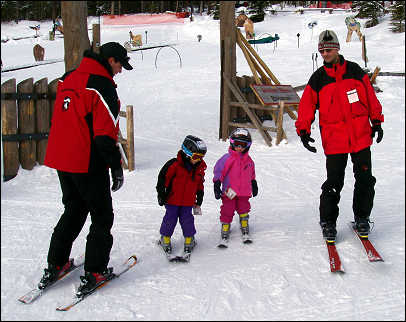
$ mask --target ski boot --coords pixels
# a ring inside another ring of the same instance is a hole
[[[49,263],[47,268],[44,269],[44,274],[41,279],[38,285],[39,290],[40,289],[44,289],[48,286],[52,284],[61,277],[64,273],[70,269],[73,264],[73,259],[70,259],[65,265],[61,266],[56,265]]]
[[[370,231],[369,219],[367,216],[366,218],[356,217],[355,220],[355,228],[359,237],[364,238],[368,238],[368,235]]]
[[[324,221],[319,223],[322,229],[322,232],[323,236],[327,242],[331,242],[331,243],[335,242],[337,232],[336,227],[336,223],[330,222],[326,222]]]
[[[113,273],[113,268],[109,266],[103,273],[89,272],[85,272],[85,276],[80,276],[81,282],[81,283],[76,294],[77,297],[81,297],[91,292],[106,281],[111,279],[114,274]]]
[[[194,248],[196,244],[196,242],[194,236],[190,236],[192,237],[185,237],[184,246],[184,252],[187,253],[191,253]]]
[[[170,236],[163,236],[163,234],[160,238],[159,243],[163,249],[165,253],[170,254],[172,253],[171,238]]]
[[[245,214],[240,214],[239,217],[240,223],[240,227],[242,235],[248,235],[249,233],[249,227],[248,220],[249,216],[248,213],[243,213]]]
[[[249,216],[248,213],[244,213],[239,215],[240,224],[240,228],[242,236],[242,239],[244,243],[250,243],[252,242],[251,238],[249,234],[249,225],[248,220]]]
[[[230,224],[221,222],[221,237],[220,241],[218,245],[219,248],[227,248],[228,246],[229,239],[230,233]]]

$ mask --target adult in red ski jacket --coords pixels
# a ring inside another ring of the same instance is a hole
[[[87,239],[84,269],[85,273],[78,292],[82,294],[87,292],[110,273],[107,269],[113,238],[110,232],[114,218],[110,188],[109,167],[113,181],[112,190],[116,191],[121,188],[124,180],[120,154],[117,144],[119,125],[120,103],[113,78],[117,73],[121,73],[123,67],[128,70],[132,70],[125,48],[118,43],[111,42],[100,46],[100,54],[87,50],[78,68],[64,74],[59,81],[52,119],[45,160],[45,165],[57,170],[62,192],[62,200],[65,209],[53,232],[48,253],[48,267],[38,287],[43,288],[50,284],[70,266],[69,257],[73,242],[79,234],[90,212],[92,222]]]
[[[324,152],[326,156],[327,179],[322,186],[322,193],[320,197],[320,223],[323,229],[323,234],[327,239],[334,240],[336,235],[336,222],[339,210],[338,205],[340,198],[340,193],[343,187],[348,154],[351,156],[355,180],[353,204],[354,218],[358,232],[364,236],[369,233],[369,217],[373,206],[375,178],[372,174],[371,167],[371,153],[370,148],[374,134],[378,133],[377,143],[381,141],[383,134],[381,124],[384,120],[382,109],[367,75],[358,64],[345,60],[343,56],[338,54],[340,48],[337,36],[333,31],[327,30],[320,33],[318,48],[324,60],[324,65],[314,72],[304,90],[298,109],[298,118],[295,124],[297,133],[301,138],[303,144],[310,152],[316,152],[316,148],[308,144],[315,141],[310,137],[312,124],[315,118],[315,111],[319,110],[319,125]]]

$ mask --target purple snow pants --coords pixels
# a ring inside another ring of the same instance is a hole
[[[222,203],[220,211],[220,221],[224,223],[230,223],[232,222],[235,211],[239,214],[249,213],[250,209],[250,205],[249,198],[251,197],[239,197],[237,196],[231,200],[226,196],[222,196]]]
[[[164,236],[172,236],[178,220],[178,217],[183,233],[183,237],[190,237],[195,235],[196,231],[194,223],[194,217],[192,213],[192,206],[181,206],[171,205],[165,204],[166,212],[163,218],[162,223],[160,229],[160,234]]]

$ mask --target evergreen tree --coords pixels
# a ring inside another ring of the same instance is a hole
[[[352,8],[355,9],[359,10],[358,14],[354,17],[359,18],[369,18],[371,19],[366,22],[364,27],[367,28],[372,27],[378,24],[379,24],[379,17],[383,16],[384,12],[384,7],[382,3],[382,1],[354,1],[352,4]]]
[[[269,5],[269,1],[250,1],[248,6],[247,15],[254,23],[263,21],[265,16],[265,10]]]
[[[391,13],[391,23],[393,26],[391,30],[397,33],[401,32],[405,32],[405,2],[403,1],[394,1],[396,2],[392,5],[391,5],[389,9]]]

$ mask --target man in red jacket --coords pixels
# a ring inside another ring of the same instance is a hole
[[[48,266],[38,286],[41,290],[52,284],[69,269],[72,264],[69,260],[72,245],[82,229],[90,212],[91,223],[86,245],[85,261],[84,265],[85,275],[81,277],[82,283],[79,288],[78,296],[90,291],[112,274],[111,269],[107,269],[113,238],[110,232],[114,218],[110,188],[109,167],[113,183],[111,190],[116,191],[121,188],[124,180],[120,154],[117,144],[119,125],[120,103],[113,78],[117,73],[121,73],[123,67],[128,70],[132,70],[125,48],[115,41],[100,46],[100,54],[87,50],[78,68],[64,74],[59,81],[45,159],[46,166],[56,169],[61,186],[64,211],[53,231],[47,258]]]
[[[313,73],[304,91],[299,105],[297,122],[295,122],[296,130],[305,148],[312,152],[316,152],[316,148],[308,144],[315,141],[310,137],[311,131],[311,125],[315,118],[315,110],[319,109],[319,126],[322,140],[322,144],[326,158],[327,179],[321,187],[322,191],[320,198],[320,224],[322,228],[324,237],[329,241],[334,241],[336,236],[336,222],[339,212],[338,204],[340,199],[340,193],[344,184],[345,169],[347,164],[348,155],[350,153],[355,181],[353,197],[353,207],[355,226],[360,236],[367,237],[370,229],[369,220],[375,193],[374,187],[376,180],[372,173],[370,145],[377,132],[377,144],[383,139],[383,131],[380,124],[384,121],[382,109],[367,75],[358,64],[345,60],[343,56],[338,54],[340,47],[336,34],[330,30],[324,30],[319,37],[318,49],[324,60],[324,65]]]

